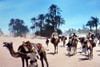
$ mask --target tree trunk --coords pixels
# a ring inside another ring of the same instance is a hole
[[[92,27],[90,25],[90,30],[92,30]]]
[[[96,37],[97,35],[97,25],[96,27]]]

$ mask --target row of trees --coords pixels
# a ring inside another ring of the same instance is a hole
[[[65,21],[62,17],[61,15],[61,11],[59,7],[57,5],[53,4],[49,7],[48,12],[49,13],[43,14],[39,14],[38,17],[33,17],[31,20],[32,26],[30,28],[34,31],[36,32],[33,32],[37,35],[43,36],[50,37],[52,33],[53,33],[56,29],[58,33],[61,34],[62,34],[61,28],[60,30],[59,28],[60,26],[65,23]],[[9,28],[10,32],[14,34],[16,36],[22,36],[24,34],[28,33],[29,31],[28,27],[24,25],[24,21],[20,19],[11,19],[9,24]],[[67,32],[67,33],[70,32],[79,32],[82,33],[90,31],[89,30],[87,27],[91,28],[90,29],[91,31],[94,26],[96,29],[96,33],[97,35],[97,30],[99,23],[99,19],[96,17],[91,17],[91,18],[87,23],[86,25],[83,25],[83,29],[78,29],[77,31],[73,29],[69,29]]]
[[[31,19],[32,25],[30,28],[34,31],[35,29],[35,34],[38,35],[42,36],[46,36],[50,37],[53,31],[54,33],[54,30],[57,30],[60,35],[62,32],[59,28],[60,25],[64,24],[65,21],[64,20],[61,16],[61,12],[60,14],[61,11],[59,7],[57,7],[57,5],[52,4],[49,8],[49,9],[48,13],[44,14],[40,14],[37,18],[35,17],[34,17]],[[10,32],[14,34],[16,36],[22,36],[22,34],[25,34],[29,32],[29,28],[28,30],[27,26],[24,25],[24,21],[19,19],[11,19],[9,24],[9,28]]]
[[[66,31],[65,34],[66,36],[67,34],[70,35],[68,34],[75,32],[73,33],[80,34],[85,34],[89,32],[89,30],[84,24],[81,30],[80,28],[76,30],[76,29],[71,28]]]
[[[34,29],[32,30],[36,29],[35,35],[36,33],[36,35],[47,36],[51,36],[52,32],[54,32],[54,30],[57,30],[60,35],[62,32],[59,28],[60,25],[64,24],[65,21],[64,20],[61,16],[61,12],[60,14],[61,11],[59,7],[57,7],[57,5],[52,4],[49,8],[49,9],[48,13],[44,14],[41,14],[37,17],[39,18],[34,17],[31,19],[32,23],[31,29]]]

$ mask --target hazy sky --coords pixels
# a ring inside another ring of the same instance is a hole
[[[55,4],[62,10],[61,14],[65,21],[65,24],[60,27],[63,31],[64,31],[70,28],[79,29],[77,28],[82,28],[83,24],[86,24],[89,19],[90,21],[90,17],[92,16],[97,17],[100,19],[100,0],[0,0],[0,28],[1,28],[3,32],[7,33],[8,31],[8,27],[9,29],[8,25],[10,22],[10,20],[11,18],[18,19],[16,18],[24,20],[26,26],[27,24],[30,29],[31,24],[32,26],[31,22],[31,18],[34,17],[36,17],[40,14],[46,14],[48,12],[48,8],[52,5],[50,4]]]

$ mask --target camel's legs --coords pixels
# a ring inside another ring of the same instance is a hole
[[[28,66],[28,59],[24,59],[26,60],[26,66]]]
[[[56,53],[56,46],[54,46],[54,53]]]
[[[22,62],[22,67],[24,67],[24,58],[21,58]]]
[[[42,66],[43,67],[44,67],[43,60],[43,53],[40,53],[40,58]]]
[[[43,67],[44,67],[43,60],[43,58],[40,58],[42,66]]]
[[[90,49],[88,49],[88,59],[90,59]]]
[[[65,41],[63,41],[63,45],[65,48]]]
[[[46,52],[44,52],[44,59],[46,63],[47,67],[49,67],[46,55]]]
[[[57,54],[58,52],[58,44],[56,47],[57,49]]]
[[[77,47],[73,47],[74,53],[72,54],[76,54],[77,52],[76,53]]]
[[[93,48],[91,48],[90,51],[90,57],[92,60],[93,56]]]
[[[48,48],[48,43],[47,46]]]

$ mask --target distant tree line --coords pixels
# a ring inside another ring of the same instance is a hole
[[[86,34],[90,31],[89,30],[86,26],[84,29],[84,24],[82,29],[80,29],[80,28],[76,30],[76,29],[71,28],[66,31],[65,34],[66,35],[68,35],[72,33],[81,34]]]
[[[49,7],[49,8],[47,13],[45,14],[39,14],[38,17],[35,17],[31,18],[31,20],[32,26],[30,27],[33,31],[35,34],[36,35],[48,37],[50,37],[52,33],[53,33],[56,29],[59,34],[63,34],[62,33],[61,29],[58,28],[65,23],[65,21],[62,17],[61,15],[61,11],[59,7],[57,5],[53,4]],[[9,25],[9,29],[11,33],[12,33],[16,36],[22,36],[24,34],[28,33],[29,31],[28,27],[24,25],[24,21],[20,19],[13,19],[13,17],[10,21]],[[81,29],[76,30],[74,29],[70,29],[66,31],[66,33],[70,33],[74,32],[79,33],[87,33],[90,31],[88,30],[95,32],[96,35],[99,33],[98,26],[100,23],[99,24],[99,19],[96,17],[91,17],[89,21],[84,25],[83,24],[83,28]],[[94,26],[96,30],[91,29],[93,28]],[[88,27],[90,28],[87,28]]]
[[[5,34],[3,32],[0,28],[0,36]]]
[[[74,29],[69,29],[65,32],[69,34],[75,32],[75,33],[84,34],[88,33],[89,31],[93,31],[91,32],[95,33],[96,37],[99,33],[100,35],[100,29],[99,31],[98,27],[100,23],[99,24],[99,19],[96,17],[91,16],[90,20],[84,25],[83,25],[82,29],[79,28],[78,30]],[[91,28],[95,27],[95,30]],[[87,28],[88,27],[90,28]]]
[[[24,34],[28,33],[29,31],[28,27],[24,25],[24,21],[20,19],[11,19],[9,25],[9,29],[12,34],[16,37],[17,36],[22,36]]]

